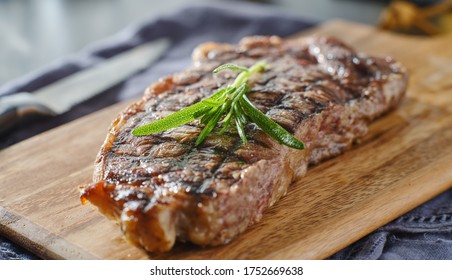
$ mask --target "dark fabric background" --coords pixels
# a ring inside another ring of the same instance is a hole
[[[56,117],[36,117],[21,125],[5,136],[0,136],[0,148],[6,147],[44,131],[60,125],[120,101],[141,95],[145,87],[163,76],[181,70],[191,64],[190,54],[195,46],[206,41],[237,43],[244,36],[257,34],[261,35],[274,34],[286,36],[314,25],[287,13],[280,11],[272,7],[253,4],[238,3],[232,7],[218,4],[207,6],[186,8],[174,14],[127,28],[116,36],[88,47],[79,53],[60,62],[8,84],[0,88],[0,96],[25,91],[31,92],[75,72],[88,67],[128,49],[157,38],[166,37],[171,39],[171,47],[162,58],[147,69],[136,74],[125,81],[74,107],[71,111]],[[331,259],[452,259],[452,192],[449,191],[405,215],[332,256]],[[37,257],[12,243],[4,237],[0,237],[0,259],[33,259]]]

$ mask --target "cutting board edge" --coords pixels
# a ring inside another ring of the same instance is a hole
[[[3,206],[0,206],[0,234],[4,236],[17,244],[30,251],[34,254],[44,259],[79,259],[92,260],[99,259],[98,257],[56,235],[37,224],[32,222],[18,214],[13,210],[4,208]]]

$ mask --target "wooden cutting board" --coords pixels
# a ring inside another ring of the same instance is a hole
[[[58,259],[155,259],[318,259],[325,258],[450,187],[452,183],[452,36],[427,39],[383,33],[367,26],[341,21],[332,21],[304,33],[312,33],[334,35],[362,51],[377,55],[388,54],[403,62],[412,74],[407,97],[399,109],[372,124],[370,133],[359,146],[343,155],[310,169],[304,178],[294,183],[286,196],[264,214],[263,219],[230,244],[218,247],[204,249],[191,245],[179,245],[170,253],[149,255],[125,242],[118,226],[105,218],[91,207],[80,205],[77,186],[90,181],[95,156],[105,136],[109,124],[116,114],[130,102],[118,104],[37,136],[0,152],[0,233],[45,258]]]

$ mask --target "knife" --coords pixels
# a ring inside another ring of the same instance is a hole
[[[149,42],[117,55],[88,69],[82,70],[31,93],[26,92],[22,92],[2,97],[0,97],[0,134],[4,133],[16,125],[27,116],[34,114],[58,115],[67,112],[75,105],[94,96],[111,87],[119,83],[139,70],[144,68],[159,58],[169,46],[169,40],[165,38]]]

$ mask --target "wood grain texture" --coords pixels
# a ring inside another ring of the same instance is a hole
[[[341,21],[332,21],[303,34],[335,35],[359,50],[376,55],[388,54],[401,61],[408,67],[411,78],[407,97],[400,108],[373,123],[369,133],[356,148],[334,159],[325,162],[309,170],[306,176],[292,185],[287,195],[266,212],[263,219],[230,244],[212,248],[201,248],[187,244],[178,244],[170,253],[149,255],[125,242],[118,226],[105,218],[91,207],[80,205],[77,186],[91,180],[94,158],[105,136],[107,127],[116,114],[130,102],[118,104],[27,140],[0,152],[0,232],[44,258],[61,259],[300,259],[320,259],[328,256],[452,186],[452,67],[452,36],[426,39],[379,32],[370,27]]]

